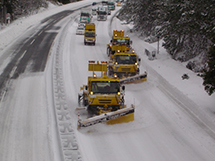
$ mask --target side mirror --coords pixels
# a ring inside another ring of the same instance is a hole
[[[141,59],[141,58],[139,58],[138,60],[140,63]]]
[[[85,86],[85,90],[89,89],[88,88],[88,86]]]
[[[109,41],[112,43],[112,40]]]
[[[122,90],[124,91],[125,90],[125,86],[122,86]]]

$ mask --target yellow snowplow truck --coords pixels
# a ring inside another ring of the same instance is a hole
[[[86,45],[87,44],[91,44],[95,45],[96,40],[96,36],[95,25],[94,23],[88,23],[85,25],[84,40],[84,44]]]
[[[140,75],[139,72],[140,74],[139,64],[141,60],[137,55],[133,49],[132,49],[126,52],[119,52],[121,51],[116,52],[113,56],[113,59],[109,61],[108,68],[108,75],[111,76],[118,75],[116,76],[120,78],[120,82],[121,84],[128,83],[142,82],[147,80],[147,75],[146,71],[145,73]]]
[[[128,107],[124,104],[124,91],[125,87],[121,86],[119,78],[115,77],[107,77],[106,73],[107,71],[107,62],[105,61],[97,62],[93,61],[89,61],[88,71],[93,71],[93,76],[88,76],[88,84],[81,87],[82,93],[78,94],[78,102],[80,106],[82,105],[87,107],[86,109],[88,114],[88,118],[82,121],[80,118],[78,121],[78,128],[87,127],[98,123],[105,122],[108,124],[113,124],[132,121],[134,120],[134,106]],[[96,76],[96,72],[101,72],[101,76]]]
[[[130,50],[132,42],[129,37],[124,35],[124,30],[113,30],[113,34],[112,39],[111,39],[109,44],[107,44],[107,54],[112,60],[112,54],[113,56],[116,51],[120,51],[124,52]]]

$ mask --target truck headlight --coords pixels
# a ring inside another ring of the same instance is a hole
[[[91,90],[90,94],[93,95],[93,92]]]

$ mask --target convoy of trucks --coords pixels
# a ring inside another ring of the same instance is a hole
[[[113,124],[127,122],[134,120],[134,114],[135,108],[133,104],[129,107],[126,107],[124,97],[125,93],[125,88],[124,84],[129,83],[135,83],[140,82],[147,81],[147,73],[140,74],[140,69],[139,67],[141,59],[140,59],[135,51],[131,46],[132,42],[129,37],[130,36],[125,35],[124,30],[113,30],[113,34],[109,44],[107,44],[107,54],[110,60],[106,61],[89,61],[88,67],[88,71],[92,71],[92,75],[88,77],[87,84],[82,86],[80,89],[82,92],[78,94],[78,103],[80,107],[75,110],[79,113],[78,125],[78,129],[85,127],[91,126],[98,123],[104,122],[108,124]],[[88,22],[85,24],[84,39],[84,44],[91,44],[95,45],[96,39],[96,27],[94,23]],[[103,6],[96,9],[97,16],[97,20],[107,20],[107,9],[114,10],[116,5],[107,1],[102,1]],[[79,110],[87,111],[83,120],[80,116]],[[93,6],[95,10],[95,5],[93,5]]]

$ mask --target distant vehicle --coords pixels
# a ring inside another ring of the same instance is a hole
[[[108,2],[107,5],[108,5],[108,9],[111,10],[115,10],[115,3],[113,2]]]
[[[103,7],[99,7],[97,11],[97,20],[100,21],[106,21],[107,19],[107,13],[108,15],[107,11],[107,7],[106,9],[103,5]]]
[[[92,5],[96,5],[98,3],[94,2],[93,1]]]
[[[121,2],[116,2],[118,3],[115,5],[120,6],[122,5]]]
[[[81,23],[90,23],[91,19],[91,13],[88,11],[81,11],[80,20]]]
[[[117,6],[121,6],[122,5],[120,1],[118,1],[117,4]]]
[[[84,45],[88,44],[92,44],[95,45],[96,41],[96,37],[95,24],[93,23],[89,23],[91,24],[87,23],[85,26],[84,41]]]
[[[108,3],[108,1],[102,1],[102,5],[107,5]]]
[[[85,23],[79,23],[78,26],[83,26],[85,29]]]
[[[85,24],[90,22],[89,18],[87,17],[81,17],[80,19],[80,23],[85,23]]]
[[[98,8],[94,7],[92,9],[92,15],[96,15],[97,13],[97,9]]]
[[[111,10],[108,9],[107,13],[109,14],[107,15],[111,15]]]
[[[83,26],[78,26],[76,30],[76,35],[84,35],[85,27]]]

